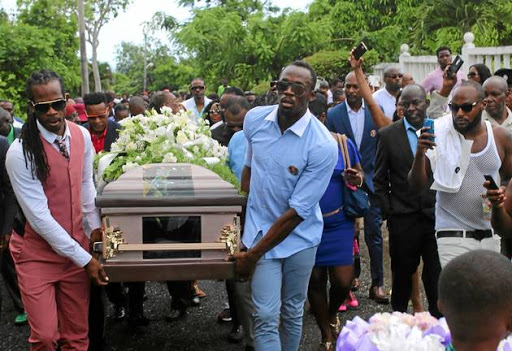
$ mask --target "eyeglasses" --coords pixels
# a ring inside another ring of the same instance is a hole
[[[385,76],[388,78],[394,79],[398,78],[402,78],[404,76],[401,74],[392,74]]]
[[[108,116],[109,109],[107,107],[104,112],[97,114],[88,114],[86,111],[86,115],[88,119],[103,118]]]
[[[190,87],[190,90],[204,90],[205,88],[205,86],[194,86]]]
[[[220,109],[221,108],[217,109],[214,109],[210,110],[210,114],[221,114],[224,110],[225,109]]]
[[[46,113],[49,111],[50,107],[56,111],[61,111],[65,109],[66,105],[66,100],[64,99],[58,99],[54,100],[35,103],[31,100],[30,102],[34,108],[38,113]]]
[[[306,87],[303,85],[298,83],[285,81],[281,80],[277,82],[277,88],[278,92],[284,93],[290,86],[293,93],[296,97],[301,97],[305,95],[306,91]]]
[[[471,72],[467,74],[467,78],[470,79],[470,78],[478,76],[478,73],[475,72]]]
[[[472,109],[481,101],[477,101],[472,103],[467,103],[459,105],[453,103],[449,103],[448,106],[452,112],[458,112],[460,108],[462,111],[468,113],[472,111]]]

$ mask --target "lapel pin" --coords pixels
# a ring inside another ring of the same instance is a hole
[[[372,138],[376,136],[377,133],[376,130],[371,130],[370,135]]]
[[[298,173],[298,169],[294,166],[293,165],[288,167],[289,171],[292,175],[297,175]]]

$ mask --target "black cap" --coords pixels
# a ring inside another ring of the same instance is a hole
[[[499,69],[493,74],[495,75],[503,77],[507,82],[508,86],[512,86],[512,69],[502,68],[503,69]]]

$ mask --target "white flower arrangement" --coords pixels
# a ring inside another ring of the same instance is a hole
[[[108,181],[115,180],[122,174],[129,170],[144,164],[157,163],[193,163],[209,168],[231,183],[238,185],[236,178],[231,173],[226,165],[227,153],[227,148],[220,145],[216,140],[212,139],[208,122],[202,118],[196,124],[192,120],[188,112],[181,112],[174,115],[169,107],[162,107],[160,115],[155,110],[147,111],[145,115],[139,115],[123,119],[120,123],[122,127],[119,133],[119,138],[112,144],[110,152],[103,152],[97,155],[98,162],[98,177]]]
[[[417,313],[413,315],[398,312],[373,314],[368,323],[359,317],[347,322],[338,337],[336,351],[437,351],[444,351],[451,341],[451,335],[445,318],[436,319],[427,312]],[[512,351],[512,335],[500,342],[497,351]]]

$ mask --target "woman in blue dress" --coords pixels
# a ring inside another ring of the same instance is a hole
[[[354,273],[353,264],[353,243],[355,226],[354,218],[345,217],[343,209],[343,187],[347,186],[354,190],[363,183],[363,173],[360,163],[360,155],[355,145],[351,140],[347,138],[347,146],[352,168],[345,169],[341,150],[338,147],[338,161],[333,172],[328,188],[320,201],[320,205],[324,221],[324,228],[321,241],[317,251],[316,261],[311,276],[308,291],[308,298],[314,315],[321,332],[322,342],[318,350],[333,350],[340,327],[340,322],[337,316],[338,309],[347,297],[352,285],[352,281]],[[326,290],[328,278],[331,284],[328,295]]]

